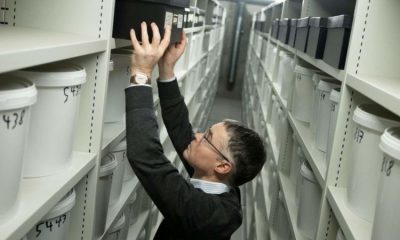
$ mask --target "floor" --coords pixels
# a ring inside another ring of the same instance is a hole
[[[210,126],[221,121],[225,119],[233,119],[238,121],[242,121],[241,108],[241,100],[226,98],[217,96],[214,101],[213,107],[208,120],[208,126]],[[231,240],[243,240],[243,223],[242,225],[234,234],[231,238]],[[242,206],[243,210],[246,206]]]

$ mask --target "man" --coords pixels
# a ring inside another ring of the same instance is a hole
[[[131,29],[131,38],[134,51],[132,59],[132,86],[126,89],[126,111],[128,158],[133,169],[143,186],[164,217],[154,239],[169,239],[173,240],[188,239],[200,239],[204,240],[217,239],[229,239],[232,234],[242,223],[242,212],[240,202],[240,194],[238,186],[251,180],[259,173],[265,161],[266,155],[264,146],[260,137],[253,131],[233,122],[227,121],[216,124],[209,128],[206,133],[200,133],[194,134],[188,117],[188,110],[180,93],[173,69],[175,64],[183,53],[186,45],[186,37],[184,32],[180,43],[169,46],[169,41],[171,33],[170,27],[166,27],[164,37],[161,41],[158,27],[152,22],[153,40],[149,42],[146,23],[142,23],[141,27],[142,35],[142,45],[137,41],[135,32]],[[158,62],[159,74],[158,87],[163,119],[174,146],[191,178],[190,182],[184,179],[165,156],[159,140],[157,123],[153,107],[152,89],[150,83],[150,76],[154,67]]]

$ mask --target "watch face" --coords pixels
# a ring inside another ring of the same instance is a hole
[[[147,76],[140,74],[136,74],[135,76],[135,80],[137,84],[146,84],[148,80]]]

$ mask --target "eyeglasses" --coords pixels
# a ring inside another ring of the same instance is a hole
[[[210,139],[209,138],[210,134],[212,136],[211,128],[210,128],[204,133],[203,138],[203,139],[207,141],[210,146],[212,147],[215,152],[221,156],[221,157],[229,162],[232,162],[223,154],[222,153],[222,152],[218,150],[218,148],[213,144],[212,143]]]

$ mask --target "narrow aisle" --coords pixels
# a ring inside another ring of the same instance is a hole
[[[241,100],[239,99],[235,99],[217,96],[216,95],[214,102],[208,121],[208,123],[206,127],[210,126],[223,120],[224,119],[231,119],[236,120],[242,122],[241,115]]]

